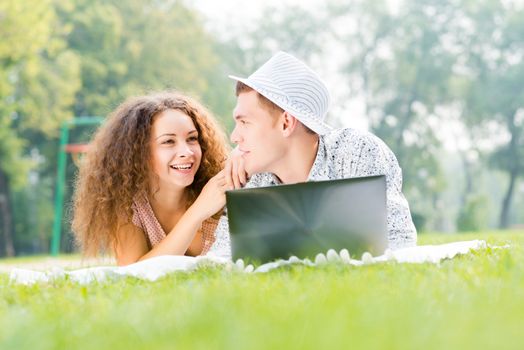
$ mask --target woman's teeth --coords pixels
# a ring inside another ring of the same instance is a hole
[[[171,165],[170,167],[176,170],[186,170],[191,169],[192,165],[193,164],[182,164],[178,165]]]

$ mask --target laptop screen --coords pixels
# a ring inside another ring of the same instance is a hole
[[[292,256],[313,259],[317,253],[324,253],[329,249],[339,250],[346,248],[353,255],[368,251],[374,254],[382,254],[387,247],[386,198],[386,183],[385,176],[376,176],[303,183],[226,191],[227,211],[232,247],[233,258],[256,262],[265,262],[281,258],[286,259]]]

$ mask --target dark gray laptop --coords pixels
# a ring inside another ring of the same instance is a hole
[[[385,176],[366,177],[294,184],[226,191],[227,209],[233,256],[234,261],[239,258],[252,262],[266,262],[280,258],[286,259],[293,255],[302,258],[314,259],[317,254],[332,248],[338,252],[345,247],[353,255],[368,251],[374,255],[382,254],[387,246],[386,197],[386,183]]]

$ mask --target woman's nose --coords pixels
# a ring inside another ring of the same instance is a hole
[[[178,151],[179,156],[183,157],[187,157],[193,155],[194,153],[190,146],[186,143],[182,143],[179,148]]]

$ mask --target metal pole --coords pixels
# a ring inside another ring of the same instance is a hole
[[[55,198],[54,219],[51,246],[51,255],[56,256],[59,254],[61,237],[61,230],[63,210],[64,195],[66,171],[67,159],[67,153],[65,152],[65,148],[68,143],[69,135],[69,128],[73,126],[101,124],[105,118],[94,116],[96,117],[87,116],[85,117],[77,117],[63,123],[61,127],[60,140],[58,159]]]
[[[65,146],[68,142],[69,134],[69,124],[66,122],[61,125],[60,141],[58,159],[55,202],[54,219],[51,248],[51,256],[57,256],[60,248],[61,232],[63,201],[65,182],[66,169],[67,155],[65,151]]]

